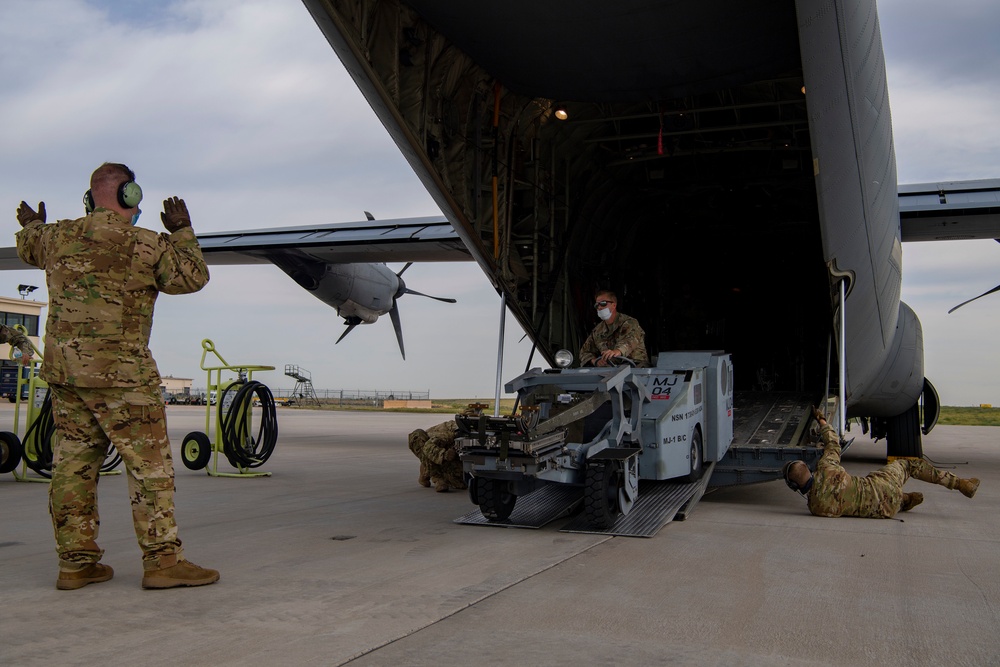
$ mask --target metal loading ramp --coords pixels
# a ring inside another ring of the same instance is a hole
[[[619,516],[613,525],[605,529],[593,528],[581,514],[562,528],[561,532],[600,534],[629,537],[652,537],[664,526],[674,519],[683,520],[687,518],[704,493],[714,468],[714,463],[707,468],[699,481],[688,483],[642,480],[639,484],[639,495],[634,506],[628,515]]]
[[[608,529],[594,529],[581,514],[559,529],[563,532],[587,533],[631,537],[652,537],[663,526],[675,519],[682,520],[687,518],[704,493],[714,468],[714,462],[698,482],[690,483],[640,481],[638,500],[627,516],[620,516]],[[583,499],[582,489],[578,487],[552,484],[547,484],[532,492],[519,497],[510,518],[502,521],[490,521],[477,509],[454,520],[454,523],[509,528],[539,528],[555,520],[569,515],[577,510]]]
[[[566,516],[576,510],[583,499],[581,488],[563,485],[547,484],[530,493],[518,498],[510,517],[505,520],[489,521],[478,508],[471,512],[454,520],[454,523],[500,527],[527,528],[540,528],[558,518]]]

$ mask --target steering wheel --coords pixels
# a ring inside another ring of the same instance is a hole
[[[616,367],[627,366],[634,368],[637,367],[637,362],[631,358],[621,355],[623,356],[611,357],[609,360],[609,364]]]

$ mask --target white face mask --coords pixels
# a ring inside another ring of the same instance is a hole
[[[604,308],[597,311],[597,314],[601,320],[606,321],[611,318],[611,310],[608,308]]]

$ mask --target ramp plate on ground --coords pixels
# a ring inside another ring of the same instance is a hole
[[[633,537],[653,537],[663,525],[672,521],[679,510],[687,505],[685,519],[693,508],[694,503],[688,503],[703,494],[713,471],[709,467],[698,482],[684,483],[640,480],[638,499],[628,515],[618,517],[613,525],[605,529],[598,529],[591,526],[584,515],[580,515],[561,528],[562,532],[586,533]]]
[[[478,508],[471,512],[454,520],[455,523],[501,527],[532,528],[539,528],[556,519],[571,513],[582,500],[582,488],[567,485],[547,484],[528,494],[518,497],[510,517],[501,521],[491,521],[484,516]]]

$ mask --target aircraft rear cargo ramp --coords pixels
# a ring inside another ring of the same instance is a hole
[[[783,464],[791,460],[803,460],[812,468],[822,453],[822,448],[808,442],[807,431],[814,401],[804,394],[794,393],[737,392],[734,397],[734,438],[727,453],[718,463],[711,478],[710,486],[725,486],[768,481],[780,478]]]

